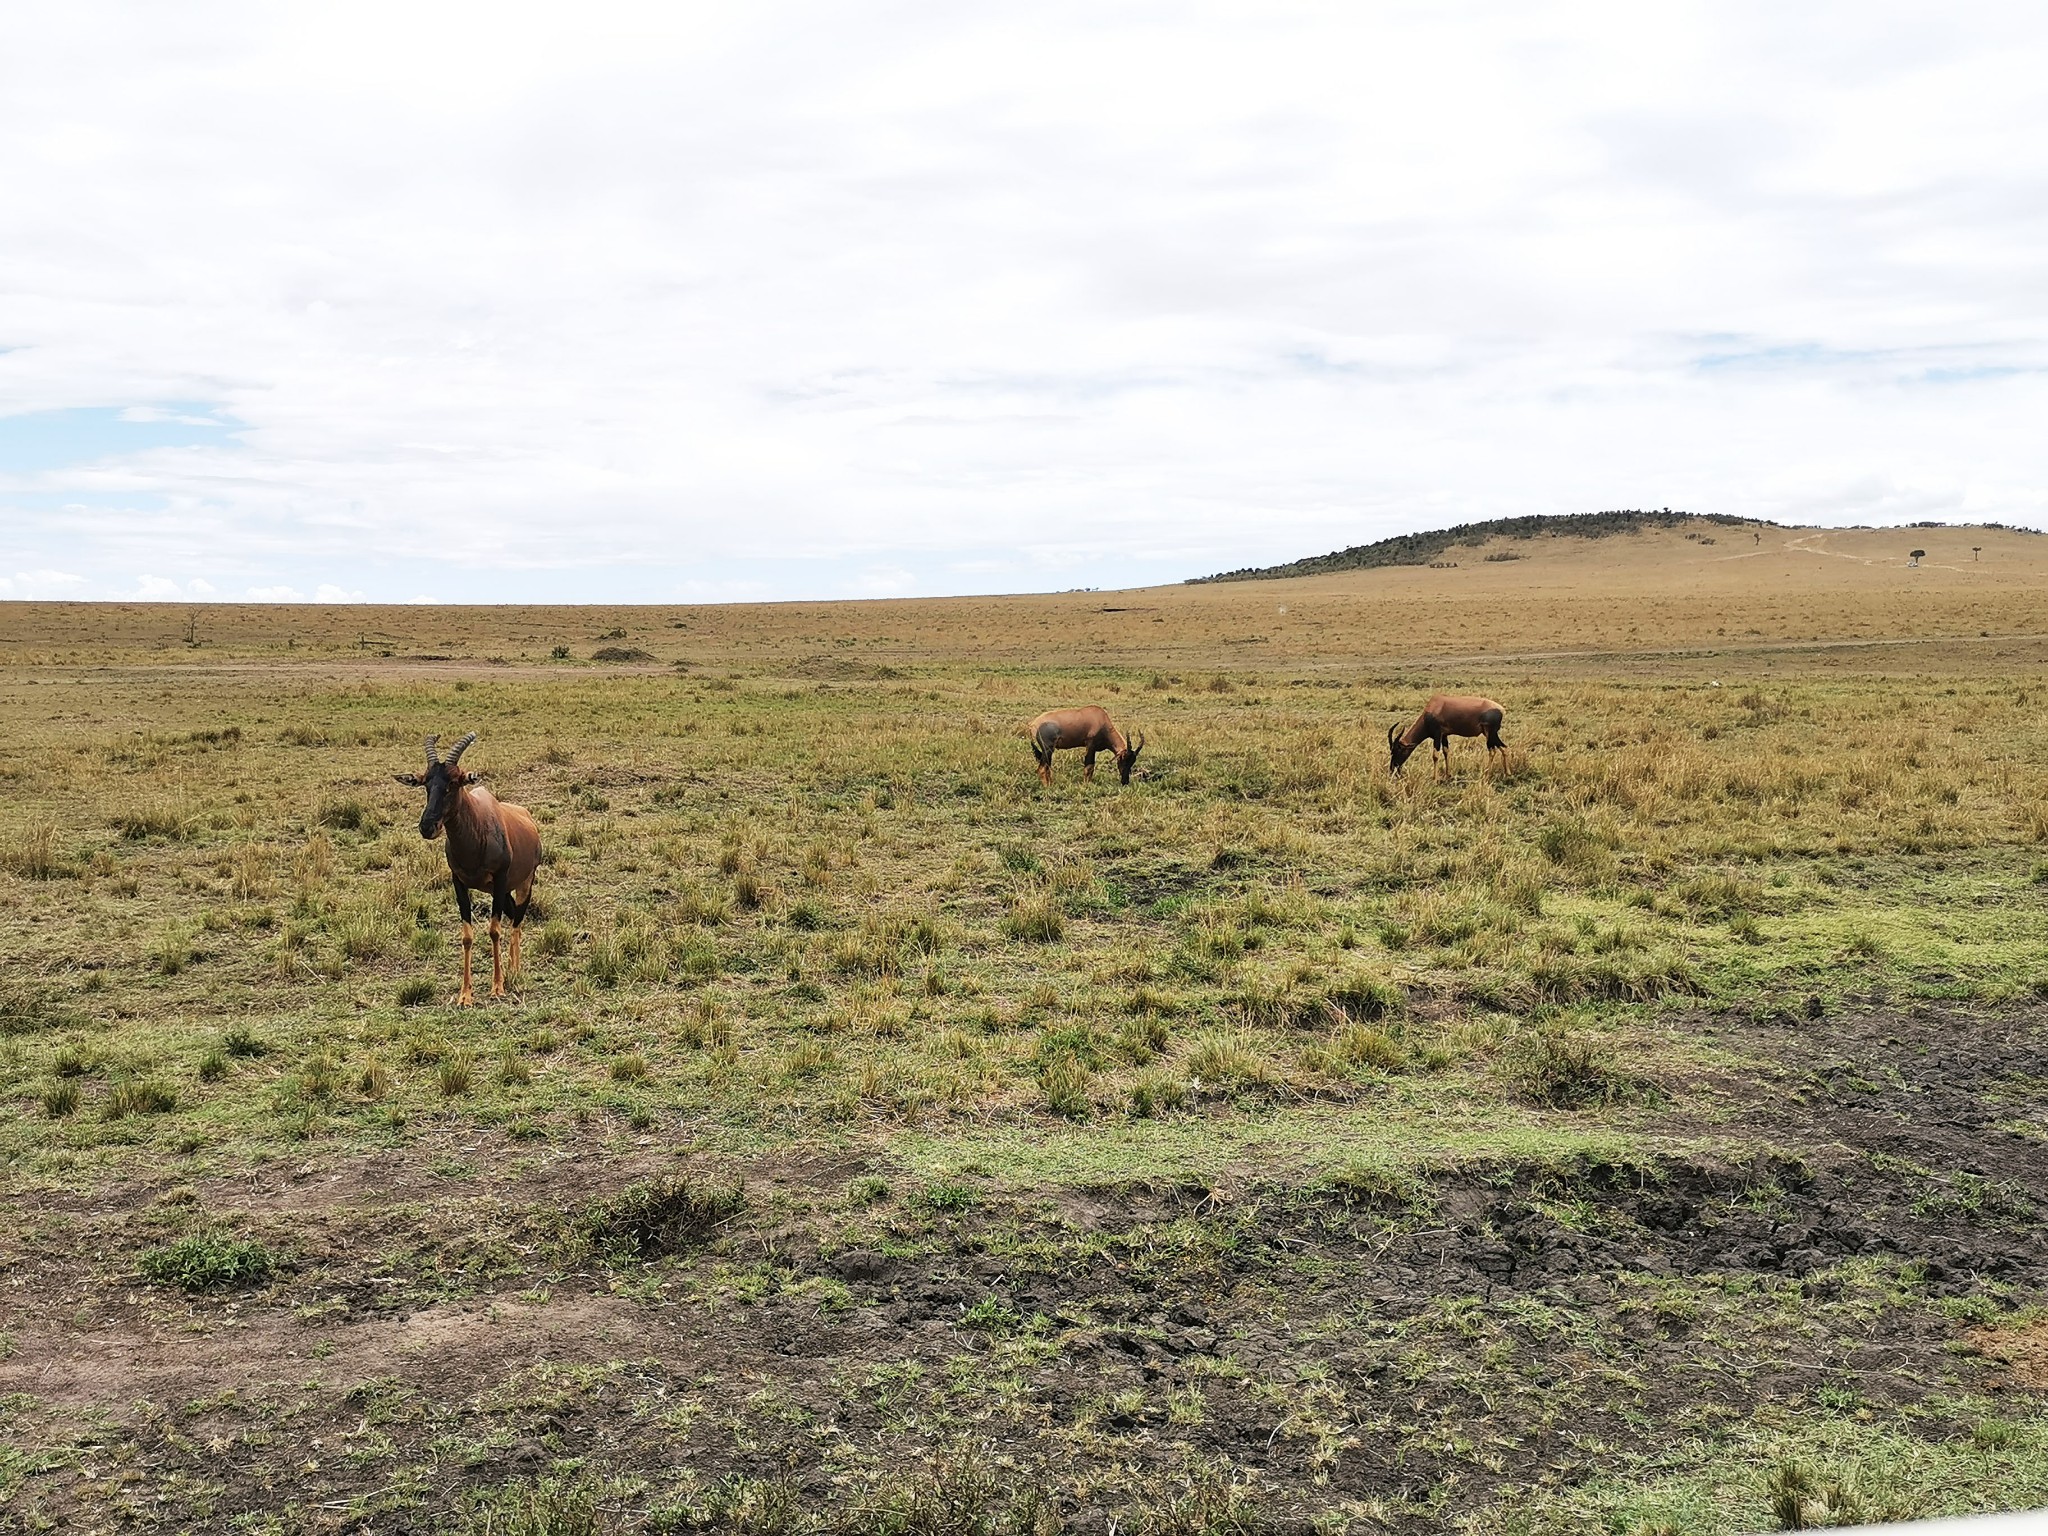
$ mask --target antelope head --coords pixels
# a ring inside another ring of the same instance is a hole
[[[1124,750],[1114,755],[1121,783],[1127,786],[1130,782],[1133,768],[1144,745],[1144,734],[1140,732],[1133,737],[1127,738]]]
[[[478,737],[472,732],[462,738],[444,760],[437,752],[438,735],[430,735],[425,738],[426,768],[424,774],[394,775],[397,782],[427,789],[427,802],[419,824],[421,838],[431,840],[439,834],[454,804],[460,788],[470,782],[471,776],[459,768],[459,758]]]
[[[1406,760],[1416,750],[1415,746],[1402,743],[1398,726],[1390,726],[1387,733],[1391,756],[1390,765],[1390,773],[1399,773]]]

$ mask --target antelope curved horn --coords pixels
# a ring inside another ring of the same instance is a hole
[[[1146,738],[1141,730],[1135,733],[1135,739],[1130,747],[1134,756],[1143,750]]]
[[[1387,738],[1390,746],[1395,745],[1397,736],[1397,727],[1390,724],[1387,734]]]
[[[438,734],[430,734],[425,737],[424,743],[425,747],[426,765],[430,768],[436,765],[439,761],[437,751]]]
[[[453,767],[458,764],[460,758],[469,746],[478,739],[477,733],[471,731],[459,741],[446,759],[447,766]]]

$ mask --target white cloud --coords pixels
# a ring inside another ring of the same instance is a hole
[[[349,591],[338,585],[331,583],[321,583],[316,590],[314,600],[320,603],[357,603],[365,601],[365,595],[359,591]]]
[[[303,593],[289,586],[271,586],[267,587],[251,587],[246,590],[245,597],[247,601],[266,603],[304,603],[306,599]]]
[[[82,596],[88,581],[82,575],[51,569],[17,571],[11,576],[0,576],[0,599],[74,599]]]
[[[138,577],[133,588],[122,595],[145,601],[186,601],[203,599],[217,594],[213,585],[202,578],[193,578],[182,583],[173,579],[145,573]]]
[[[1750,4],[1516,6],[945,9],[937,6],[177,8],[45,7],[14,20],[0,72],[0,413],[110,405],[135,422],[228,421],[231,433],[7,482],[75,508],[0,496],[0,567],[83,570],[96,593],[145,568],[189,588],[195,565],[254,593],[435,591],[465,600],[1069,586],[1193,574],[1472,516],[1654,504],[1835,521],[1951,515],[2048,522],[2048,338],[2040,333],[2038,275],[2048,254],[2048,13],[2023,5]]]

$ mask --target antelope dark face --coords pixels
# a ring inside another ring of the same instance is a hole
[[[397,782],[427,789],[427,802],[419,823],[420,836],[430,841],[440,834],[453,807],[460,789],[470,777],[458,767],[460,755],[478,738],[470,732],[443,761],[436,750],[438,735],[425,737],[426,769],[423,774],[395,775]]]
[[[1133,768],[1144,745],[1144,737],[1141,732],[1132,740],[1127,740],[1125,750],[1114,755],[1121,784],[1126,785],[1130,784]]]
[[[1401,741],[1398,727],[1390,726],[1388,732],[1388,740],[1390,748],[1390,772],[1399,774],[1403,765],[1416,748]]]

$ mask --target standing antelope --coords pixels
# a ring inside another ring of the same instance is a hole
[[[1392,725],[1387,732],[1391,753],[1390,772],[1399,773],[1406,760],[1425,740],[1431,742],[1437,754],[1438,771],[1448,772],[1448,736],[1484,736],[1489,754],[1506,750],[1498,733],[1505,714],[1501,705],[1485,697],[1435,695],[1430,698],[1419,717],[1403,731]]]
[[[471,731],[444,760],[436,754],[437,735],[425,737],[426,773],[394,776],[398,782],[427,789],[427,803],[419,824],[422,838],[431,840],[446,827],[446,853],[462,921],[462,983],[456,1006],[472,1006],[472,890],[487,890],[491,893],[492,996],[505,996],[507,973],[500,960],[500,916],[509,916],[512,926],[509,975],[515,979],[521,971],[521,925],[530,905],[532,884],[541,854],[536,823],[524,807],[500,802],[459,766],[459,759],[478,736]]]
[[[1134,764],[1145,743],[1142,731],[1132,743],[1112,724],[1106,710],[1096,706],[1045,712],[1031,721],[1027,729],[1042,783],[1050,785],[1054,751],[1082,747],[1084,780],[1092,782],[1095,759],[1099,751],[1112,753],[1122,784],[1129,785]]]

